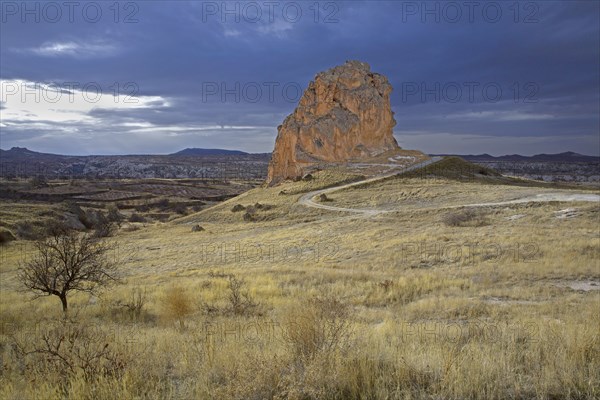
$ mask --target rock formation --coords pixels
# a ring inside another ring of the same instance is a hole
[[[347,61],[345,64],[317,74],[304,93],[297,107],[278,128],[278,134],[268,171],[267,184],[272,185],[287,179],[299,177],[315,164],[364,160],[388,151],[400,149],[393,135],[393,128],[396,123],[391,110],[389,98],[392,88],[385,76],[371,72],[369,64],[357,61]]]

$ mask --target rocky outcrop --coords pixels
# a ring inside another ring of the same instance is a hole
[[[279,127],[274,151],[269,165],[267,183],[272,185],[287,179],[300,177],[310,166],[321,163],[357,161],[369,158],[391,150],[399,150],[398,144],[393,136],[393,128],[396,123],[390,105],[390,95],[392,88],[385,76],[371,72],[369,64],[357,61],[347,61],[345,64],[317,74],[304,93],[293,113],[287,117]]]

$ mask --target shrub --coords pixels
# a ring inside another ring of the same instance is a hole
[[[192,232],[196,232],[205,231],[205,229],[199,225],[194,225],[196,226],[193,226],[191,230]]]
[[[181,203],[174,204],[172,208],[174,212],[181,215],[185,215],[187,212],[187,207],[185,204]]]
[[[40,188],[47,187],[48,185],[46,178],[42,175],[38,175],[30,179],[29,184],[34,188]]]
[[[299,359],[304,360],[311,359],[318,355],[328,356],[337,351],[345,350],[350,346],[351,326],[349,318],[349,309],[347,305],[331,296],[317,296],[304,301],[287,319],[285,326],[286,337],[293,354]]]
[[[168,208],[169,208],[170,203],[169,199],[165,198],[163,199],[161,199],[155,203],[155,205],[156,207],[161,209],[164,210]]]
[[[231,212],[238,212],[242,211],[246,209],[247,208],[240,204],[236,204],[231,210]]]
[[[150,206],[146,204],[142,204],[142,205],[135,206],[134,209],[139,212],[148,212],[150,210]]]
[[[54,324],[50,322],[40,323],[40,332],[32,337],[14,338],[16,351],[30,369],[44,368],[49,371],[55,371],[64,376],[70,376],[82,373],[87,382],[103,376],[118,377],[122,375],[128,362],[124,355],[113,349],[112,338],[100,328],[82,324],[67,320]]]
[[[130,319],[135,321],[139,320],[144,310],[145,306],[147,302],[147,294],[146,289],[142,290],[139,288],[134,288],[130,293],[128,298],[125,300],[120,300],[116,302],[116,306],[120,307],[125,310],[128,315]]]
[[[188,315],[192,313],[192,302],[187,293],[182,288],[174,286],[167,291],[164,298],[164,316],[168,319],[178,321],[181,329],[185,328],[184,320]]]
[[[114,222],[115,223],[120,227],[124,219],[124,216],[120,213],[117,205],[110,205],[107,210],[107,218],[110,222]]]
[[[255,206],[249,206],[246,208],[246,212],[243,215],[243,220],[248,222],[257,220],[256,219],[255,216],[257,208],[256,210]]]
[[[22,239],[29,240],[38,240],[45,236],[43,230],[36,226],[30,221],[20,221],[15,224],[15,233],[17,237]]]
[[[129,222],[138,222],[142,223],[146,222],[146,218],[136,213],[132,213],[130,217],[129,218]]]
[[[266,211],[271,209],[275,206],[267,204],[262,204],[258,202],[254,204],[253,208],[257,210],[262,210]]]
[[[382,288],[385,292],[387,292],[394,286],[394,282],[391,280],[387,279],[378,283],[378,286]]]
[[[460,227],[478,227],[482,226],[489,225],[489,222],[484,213],[478,210],[467,208],[458,212],[449,213],[443,216],[442,220],[447,226]]]
[[[98,212],[96,215],[96,220],[94,226],[94,237],[100,238],[113,236],[117,228],[116,223],[102,213]]]
[[[229,293],[228,298],[231,312],[236,315],[243,315],[248,314],[255,310],[259,305],[251,297],[246,287],[246,282],[231,274],[228,279],[228,287]]]
[[[326,194],[324,193],[323,193],[319,196],[319,200],[322,202],[329,202],[333,201],[332,199],[328,198]]]
[[[11,241],[16,240],[15,236],[9,231],[4,229],[0,229],[0,244],[2,244],[7,243]]]
[[[263,315],[260,304],[253,299],[246,286],[246,282],[232,274],[228,274],[222,271],[211,271],[208,272],[208,276],[212,278],[227,278],[227,305],[221,306],[202,302],[199,308],[206,314],[233,314],[239,316]],[[210,287],[211,281],[206,281],[202,284],[206,287]]]

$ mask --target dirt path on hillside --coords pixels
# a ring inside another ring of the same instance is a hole
[[[366,209],[359,209],[339,207],[315,202],[313,199],[322,194],[328,194],[351,187],[378,181],[413,170],[419,169],[439,161],[443,158],[441,157],[434,157],[425,161],[408,167],[401,170],[373,177],[360,181],[310,192],[302,196],[298,201],[299,204],[309,207],[323,209],[331,211],[346,212],[368,215],[375,215],[398,211],[396,210]],[[600,195],[575,193],[571,194],[565,193],[544,193],[512,200],[500,202],[467,204],[440,208],[482,207],[487,206],[495,206],[535,202],[549,202],[553,201],[568,202],[572,201],[595,202],[600,202]]]
[[[349,212],[370,215],[375,215],[391,211],[386,210],[370,209],[355,209],[332,206],[314,202],[312,199],[323,194],[329,194],[344,189],[355,186],[378,181],[397,175],[421,168],[442,160],[443,157],[434,157],[430,159],[420,163],[415,164],[400,170],[370,178],[360,181],[310,192],[302,196],[298,201],[298,203],[308,207],[318,208],[333,211]]]

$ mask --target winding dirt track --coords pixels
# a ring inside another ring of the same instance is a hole
[[[396,210],[364,209],[345,208],[317,203],[312,199],[323,194],[328,194],[351,187],[374,182],[405,173],[409,171],[416,170],[439,161],[443,158],[441,157],[433,157],[433,158],[406,168],[360,181],[310,192],[302,196],[298,201],[299,204],[309,207],[341,212],[347,212],[368,215],[375,215],[398,211]],[[514,204],[531,202],[568,201],[579,201],[600,202],[600,196],[595,194],[581,194],[575,193],[571,194],[563,193],[545,193],[519,199],[501,202],[489,203],[468,204],[456,206],[440,207],[441,208],[480,207],[489,206],[494,206]]]
[[[390,212],[389,210],[367,209],[355,209],[332,206],[314,202],[313,198],[322,194],[328,194],[333,192],[362,184],[375,182],[410,171],[418,169],[442,160],[442,157],[434,157],[430,159],[393,172],[377,176],[360,181],[310,192],[302,196],[298,201],[299,204],[309,207],[324,209],[334,211],[357,213],[368,215],[375,215],[383,213]]]

